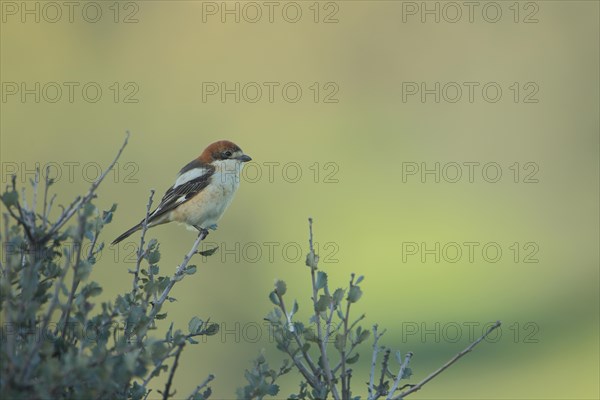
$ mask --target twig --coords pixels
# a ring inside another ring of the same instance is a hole
[[[158,375],[161,368],[166,360],[172,356],[171,351],[172,350],[169,350],[166,355],[159,360],[155,365],[155,368],[147,376],[142,383],[142,387],[146,387],[152,378],[153,378]]]
[[[158,313],[162,305],[168,297],[169,294],[175,283],[183,277],[186,268],[193,255],[197,253],[197,250],[202,240],[204,240],[208,234],[208,231],[204,229],[199,232],[198,236],[193,245],[191,249],[184,258],[181,264],[178,266],[174,275],[169,281],[169,282],[158,299],[156,303],[153,304],[153,307],[149,315],[149,322],[152,322]]]
[[[7,272],[4,267],[2,260],[6,257],[6,260],[8,260],[9,255],[7,254],[8,250],[8,237],[4,237],[1,231],[2,229],[1,224],[0,226],[0,247],[1,245],[0,252],[0,273],[2,276],[6,276],[7,280],[8,278],[9,280]],[[6,216],[6,214],[3,215]],[[7,267],[8,269],[8,264]]]
[[[46,166],[46,170],[45,183],[43,200],[42,219],[42,229],[45,230],[48,221],[47,206],[47,198],[49,187],[49,180],[48,175],[50,166]]]
[[[352,353],[360,343],[356,342],[351,344],[350,348],[346,353],[346,359],[350,358],[350,357]],[[352,331],[356,324],[366,317],[364,313],[363,315],[353,322],[348,329],[348,332]],[[332,374],[335,374],[342,366],[342,364],[341,359],[332,370]],[[339,330],[339,327],[344,325],[343,324],[339,324],[335,331]]]
[[[88,251],[88,255],[87,256],[88,260],[94,256],[94,250],[96,246],[98,239],[100,231],[100,229],[97,222],[96,223],[94,227],[95,229],[94,236],[91,242],[90,247]],[[81,246],[84,243],[80,243]]]
[[[303,356],[306,360],[315,378],[315,382],[319,381],[318,380],[318,369],[315,365],[310,356],[304,349],[301,341],[297,332],[294,328],[291,332]],[[287,317],[288,316],[283,297],[280,293],[276,292],[276,297],[277,295],[279,301],[279,305],[283,313]],[[292,323],[290,319],[289,323]]]
[[[391,349],[386,349],[383,359],[378,391],[376,398],[377,398],[381,395],[381,391],[384,387],[385,386],[385,382],[384,381],[386,376],[386,372],[388,371],[389,358],[391,353]]]
[[[80,282],[78,275],[78,270],[80,266],[81,262],[81,255],[83,240],[85,229],[85,218],[82,214],[79,219],[78,234],[77,233],[78,243],[75,261],[73,265],[73,277],[71,289],[68,296],[67,302],[64,309],[63,316],[61,319],[64,325],[60,336],[64,336],[68,325],[68,321],[71,310],[72,303],[75,296],[75,293]],[[60,326],[60,322],[57,327]]]
[[[5,318],[4,321],[12,321],[13,311],[13,297],[14,297],[12,284],[10,283],[11,275],[11,263],[9,259],[10,255],[8,249],[5,249],[6,260],[7,260],[5,269],[3,271],[3,275],[0,279],[0,283],[4,283],[1,281],[5,278],[8,283],[7,288],[4,292],[4,296],[6,296],[6,300],[3,305],[3,310]],[[14,334],[8,334],[6,340],[6,353],[9,359],[9,368],[12,370],[16,364],[14,361],[15,350],[15,345],[16,339]],[[4,227],[4,240],[2,245],[8,244],[9,236],[9,216],[7,213],[3,213]]]
[[[50,304],[43,319],[40,331],[45,333],[51,318],[59,302],[60,289],[63,283],[67,273],[70,267],[71,255],[72,254],[68,254],[65,258],[65,264],[61,273],[58,280],[54,284],[54,293]],[[33,355],[37,354],[39,349],[44,341],[42,340],[38,340],[31,353]]]
[[[378,342],[381,337],[385,332],[385,329],[382,333],[378,334],[378,326],[376,323],[373,327],[373,334],[374,338],[372,358],[371,366],[369,383],[368,392],[369,393],[368,400],[373,400],[375,395],[374,390],[374,384],[375,372],[377,357],[379,350]]]
[[[65,310],[63,312],[61,319],[64,323],[64,327],[61,335],[64,336],[68,324],[67,324],[71,307],[75,292],[79,283],[77,275],[77,269],[79,265],[81,256],[81,243],[84,232],[85,217],[80,217],[78,228],[78,235],[79,245],[77,249],[77,254],[73,268],[73,278],[72,289],[69,295]],[[55,293],[46,315],[43,321],[43,326],[46,327],[58,301],[58,290],[62,283],[67,272],[68,263],[61,274],[59,282],[55,288]],[[39,340],[34,347],[28,356],[22,373],[20,378],[22,382],[28,381],[32,366],[31,362],[33,358],[37,353],[43,341]],[[59,331],[60,323],[57,326],[56,331]]]
[[[50,199],[46,211],[47,218],[49,218],[51,210],[55,200],[57,198],[57,194],[55,192]],[[46,228],[47,227],[44,227],[44,231]]]
[[[457,361],[462,357],[471,351],[477,345],[482,341],[493,331],[501,326],[501,321],[497,321],[494,325],[489,328],[480,338],[476,340],[472,343],[466,348],[462,351],[456,355],[445,364],[437,370],[432,373],[420,382],[408,390],[399,394],[399,395],[393,398],[393,400],[398,400],[403,398],[410,394],[414,393],[421,389],[424,385],[433,379]]]
[[[343,319],[343,342],[341,350],[341,372],[342,396],[344,399],[348,399],[350,396],[350,389],[348,380],[346,374],[346,360],[347,356],[346,349],[346,345],[349,331],[348,328],[348,323],[351,304],[350,300],[346,299],[346,312]],[[356,274],[352,273],[349,285],[349,292],[353,285],[355,275]]]
[[[297,332],[293,329],[292,334],[298,346],[298,351],[294,353],[290,350],[289,345],[284,341],[282,344],[284,350],[290,357],[293,363],[309,384],[315,388],[320,388],[320,384],[318,370],[310,357],[303,347]],[[276,291],[275,292],[279,302],[279,307],[286,317],[286,326],[281,329],[286,329],[286,335],[289,330],[287,330],[288,324],[288,315],[282,295]],[[309,364],[310,372],[306,366],[298,356],[297,358],[298,352],[301,352],[304,358]],[[290,319],[289,323],[291,323]]]
[[[133,273],[134,277],[132,285],[133,285],[133,296],[135,297],[138,289],[139,271],[140,271],[141,263],[146,252],[144,249],[145,237],[148,227],[148,220],[155,191],[151,189],[147,205],[146,214],[142,226],[142,230],[140,240],[140,244],[138,249],[137,256],[136,268]]]
[[[26,187],[22,185],[21,190],[21,202],[17,202],[17,207],[20,214],[23,220],[26,224],[26,227],[29,232],[30,237],[34,238],[35,228],[35,224],[31,222],[33,221],[32,216],[32,212],[27,202],[26,195]],[[35,243],[33,238],[31,243]],[[33,185],[35,191],[35,182]]]
[[[34,243],[34,238],[29,228],[28,222],[25,219],[20,203],[17,200],[16,208],[19,213],[18,217],[9,206],[5,204],[7,210],[12,217],[22,226],[27,237],[30,243]],[[16,186],[16,175],[13,175],[11,180],[13,193],[17,191]]]
[[[75,201],[71,203],[45,235],[39,242],[43,243],[53,236],[80,208],[91,200],[95,195],[95,191],[108,174],[113,168],[127,144],[130,134],[127,130],[125,139],[117,154],[111,163],[95,182],[92,183],[86,195],[82,197],[78,196]]]
[[[352,373],[352,369],[348,369],[347,374],[347,398],[350,399],[351,397],[351,383]]]
[[[315,314],[315,321],[316,319],[318,341],[326,379],[329,387],[335,400],[339,400],[340,397],[336,387],[333,383],[333,378],[326,350],[326,344],[323,340],[323,337],[320,320],[321,320],[320,314],[317,308],[318,295],[316,286],[315,267],[310,266],[311,272],[311,279],[313,294],[313,307]],[[312,218],[309,218],[309,251],[314,257],[312,222]],[[342,393],[343,391],[343,385],[342,387]]]
[[[404,375],[405,371],[408,366],[413,355],[413,353],[412,352],[408,352],[405,357],[404,361],[402,363],[396,378],[394,381],[393,385],[389,392],[387,397],[386,400],[391,400],[393,395],[396,391],[398,388],[400,382]]]
[[[297,368],[310,385],[314,387],[318,387],[318,382],[314,376],[310,373],[300,358],[299,360],[296,355],[292,353],[292,352],[287,345],[284,348],[285,352],[289,355],[292,361]]]
[[[179,362],[179,358],[183,349],[185,345],[185,342],[182,342],[182,343],[178,345],[175,355],[175,359],[168,378],[167,382],[165,386],[165,390],[163,394],[163,400],[168,400],[173,378]]]
[[[198,248],[201,242],[205,239],[208,234],[208,230],[201,230],[198,235],[198,236],[189,252],[187,253],[182,262],[177,268],[175,273],[163,291],[161,295],[153,305],[148,317],[148,326],[153,323],[154,319],[160,310],[163,304],[166,300],[171,290],[177,281],[181,279],[185,273],[185,269],[194,254],[196,254]],[[145,387],[154,375],[160,368],[164,360],[165,360],[172,355],[169,354],[162,360],[143,382],[143,386]]]
[[[143,387],[147,387],[148,383],[156,376],[157,376],[161,368],[166,360],[176,354],[177,351],[179,351],[179,345],[178,345],[175,353],[170,349],[159,361],[155,363],[155,367],[146,377],[143,381],[142,384]],[[206,334],[204,331],[198,333],[186,335],[183,339],[183,342],[180,344],[185,344],[185,340],[198,336]],[[206,321],[207,326],[209,321]],[[173,325],[172,323],[170,330]],[[125,350],[128,351],[130,350]]]
[[[190,395],[188,398],[189,399],[193,399],[193,398],[197,393],[211,382],[215,377],[215,376],[211,374],[199,385],[198,385]]]
[[[32,225],[35,229],[35,219],[36,215],[35,213],[37,206],[38,189],[39,185],[40,176],[40,172],[39,168],[36,168],[36,171],[33,183],[32,205],[31,208],[31,219]]]
[[[330,329],[333,317],[333,315],[337,307],[334,303],[333,301],[332,301],[329,307],[329,316],[327,317],[326,324],[326,328],[325,332],[324,341],[326,343],[328,343],[331,333]],[[328,283],[326,283],[324,289],[326,296],[331,296],[328,285]]]

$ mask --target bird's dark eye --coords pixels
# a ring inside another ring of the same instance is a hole
[[[232,154],[232,152],[230,151],[226,151],[223,153],[224,157],[229,158]]]

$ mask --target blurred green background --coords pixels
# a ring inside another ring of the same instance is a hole
[[[383,344],[413,352],[414,381],[420,380],[468,344],[470,327],[478,337],[488,322],[503,320],[501,335],[492,343],[486,343],[412,397],[422,399],[599,399],[599,170],[599,2],[591,1],[475,2],[471,17],[463,3],[368,1],[274,3],[271,17],[266,3],[166,1],[76,3],[73,13],[45,2],[3,2],[0,46],[2,187],[15,172],[22,183],[30,178],[37,162],[60,171],[56,190],[63,205],[82,192],[114,156],[128,129],[132,136],[116,170],[101,188],[97,203],[103,210],[118,202],[115,220],[104,231],[107,243],[142,217],[150,188],[162,195],[180,168],[216,139],[230,138],[253,157],[235,200],[208,241],[222,246],[213,258],[195,260],[200,272],[176,286],[168,317],[183,329],[194,314],[220,323],[222,333],[184,351],[174,385],[183,397],[209,373],[215,373],[214,398],[232,398],[254,356],[264,347],[270,359],[279,359],[261,318],[271,309],[267,296],[276,278],[287,280],[289,296],[298,298],[304,317],[309,309],[309,278],[303,261],[307,246],[307,217],[312,215],[324,267],[335,286],[345,286],[350,272],[365,274],[364,295],[355,312],[367,312],[366,327],[376,322],[388,329]],[[105,290],[100,299],[107,300],[131,286],[127,271],[135,240],[106,249],[94,274]],[[196,234],[174,224],[155,228],[150,234],[161,242],[163,271],[175,267],[192,244]],[[354,374],[356,382],[367,380],[369,346],[365,344]],[[296,389],[295,377],[282,380],[282,396]],[[422,169],[433,169],[439,164],[439,183],[433,173],[421,176]],[[476,242],[471,263],[465,242]],[[222,84],[238,93],[221,95]],[[496,248],[503,250],[498,261],[492,260]],[[421,97],[421,82],[431,93]],[[367,387],[360,385],[354,392],[364,395]],[[457,163],[463,176],[454,180]],[[494,103],[496,88],[503,93]],[[464,253],[456,256],[456,242]],[[294,103],[298,86],[303,92]],[[471,180],[468,165],[475,165]]]

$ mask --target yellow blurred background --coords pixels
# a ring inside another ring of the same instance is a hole
[[[129,129],[131,140],[115,170],[101,187],[97,203],[102,210],[118,202],[117,214],[103,234],[107,243],[142,218],[150,188],[160,197],[181,168],[213,140],[226,138],[238,143],[254,160],[245,171],[236,199],[207,241],[222,246],[212,258],[197,257],[198,273],[176,284],[167,317],[183,330],[194,314],[221,324],[221,333],[185,350],[174,384],[180,397],[190,392],[208,373],[216,374],[213,399],[231,398],[244,382],[243,373],[262,347],[275,366],[280,357],[261,319],[272,308],[267,296],[276,278],[287,281],[289,298],[298,298],[302,318],[310,308],[308,269],[303,264],[307,246],[307,216],[313,216],[322,265],[334,287],[346,287],[349,273],[365,274],[363,298],[354,311],[367,313],[365,328],[376,322],[387,329],[382,344],[414,353],[412,383],[423,378],[469,343],[469,336],[482,334],[487,323],[503,320],[500,336],[480,347],[410,398],[423,399],[599,399],[599,389],[599,3],[594,1],[474,2],[469,7],[461,2],[342,1],[334,2],[230,2],[168,1],[47,3],[2,1],[0,52],[2,187],[15,172],[22,184],[30,178],[37,163],[60,172],[55,190],[62,205],[86,190],[101,168],[109,164]],[[103,286],[102,302],[128,290],[134,239],[105,250],[93,275]],[[163,273],[176,267],[196,236],[175,223],[150,231],[161,242]],[[355,382],[367,382],[370,339],[354,369]],[[281,398],[297,389],[296,375],[282,379]],[[366,395],[366,385],[356,385],[355,394]]]

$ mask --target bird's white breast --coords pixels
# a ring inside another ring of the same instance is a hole
[[[217,223],[231,202],[240,184],[240,173],[243,164],[236,160],[220,160],[213,163],[215,167],[215,173],[210,177],[211,181],[209,185],[197,195],[180,206],[171,213],[171,220],[182,222],[195,226],[199,226],[205,228]]]

